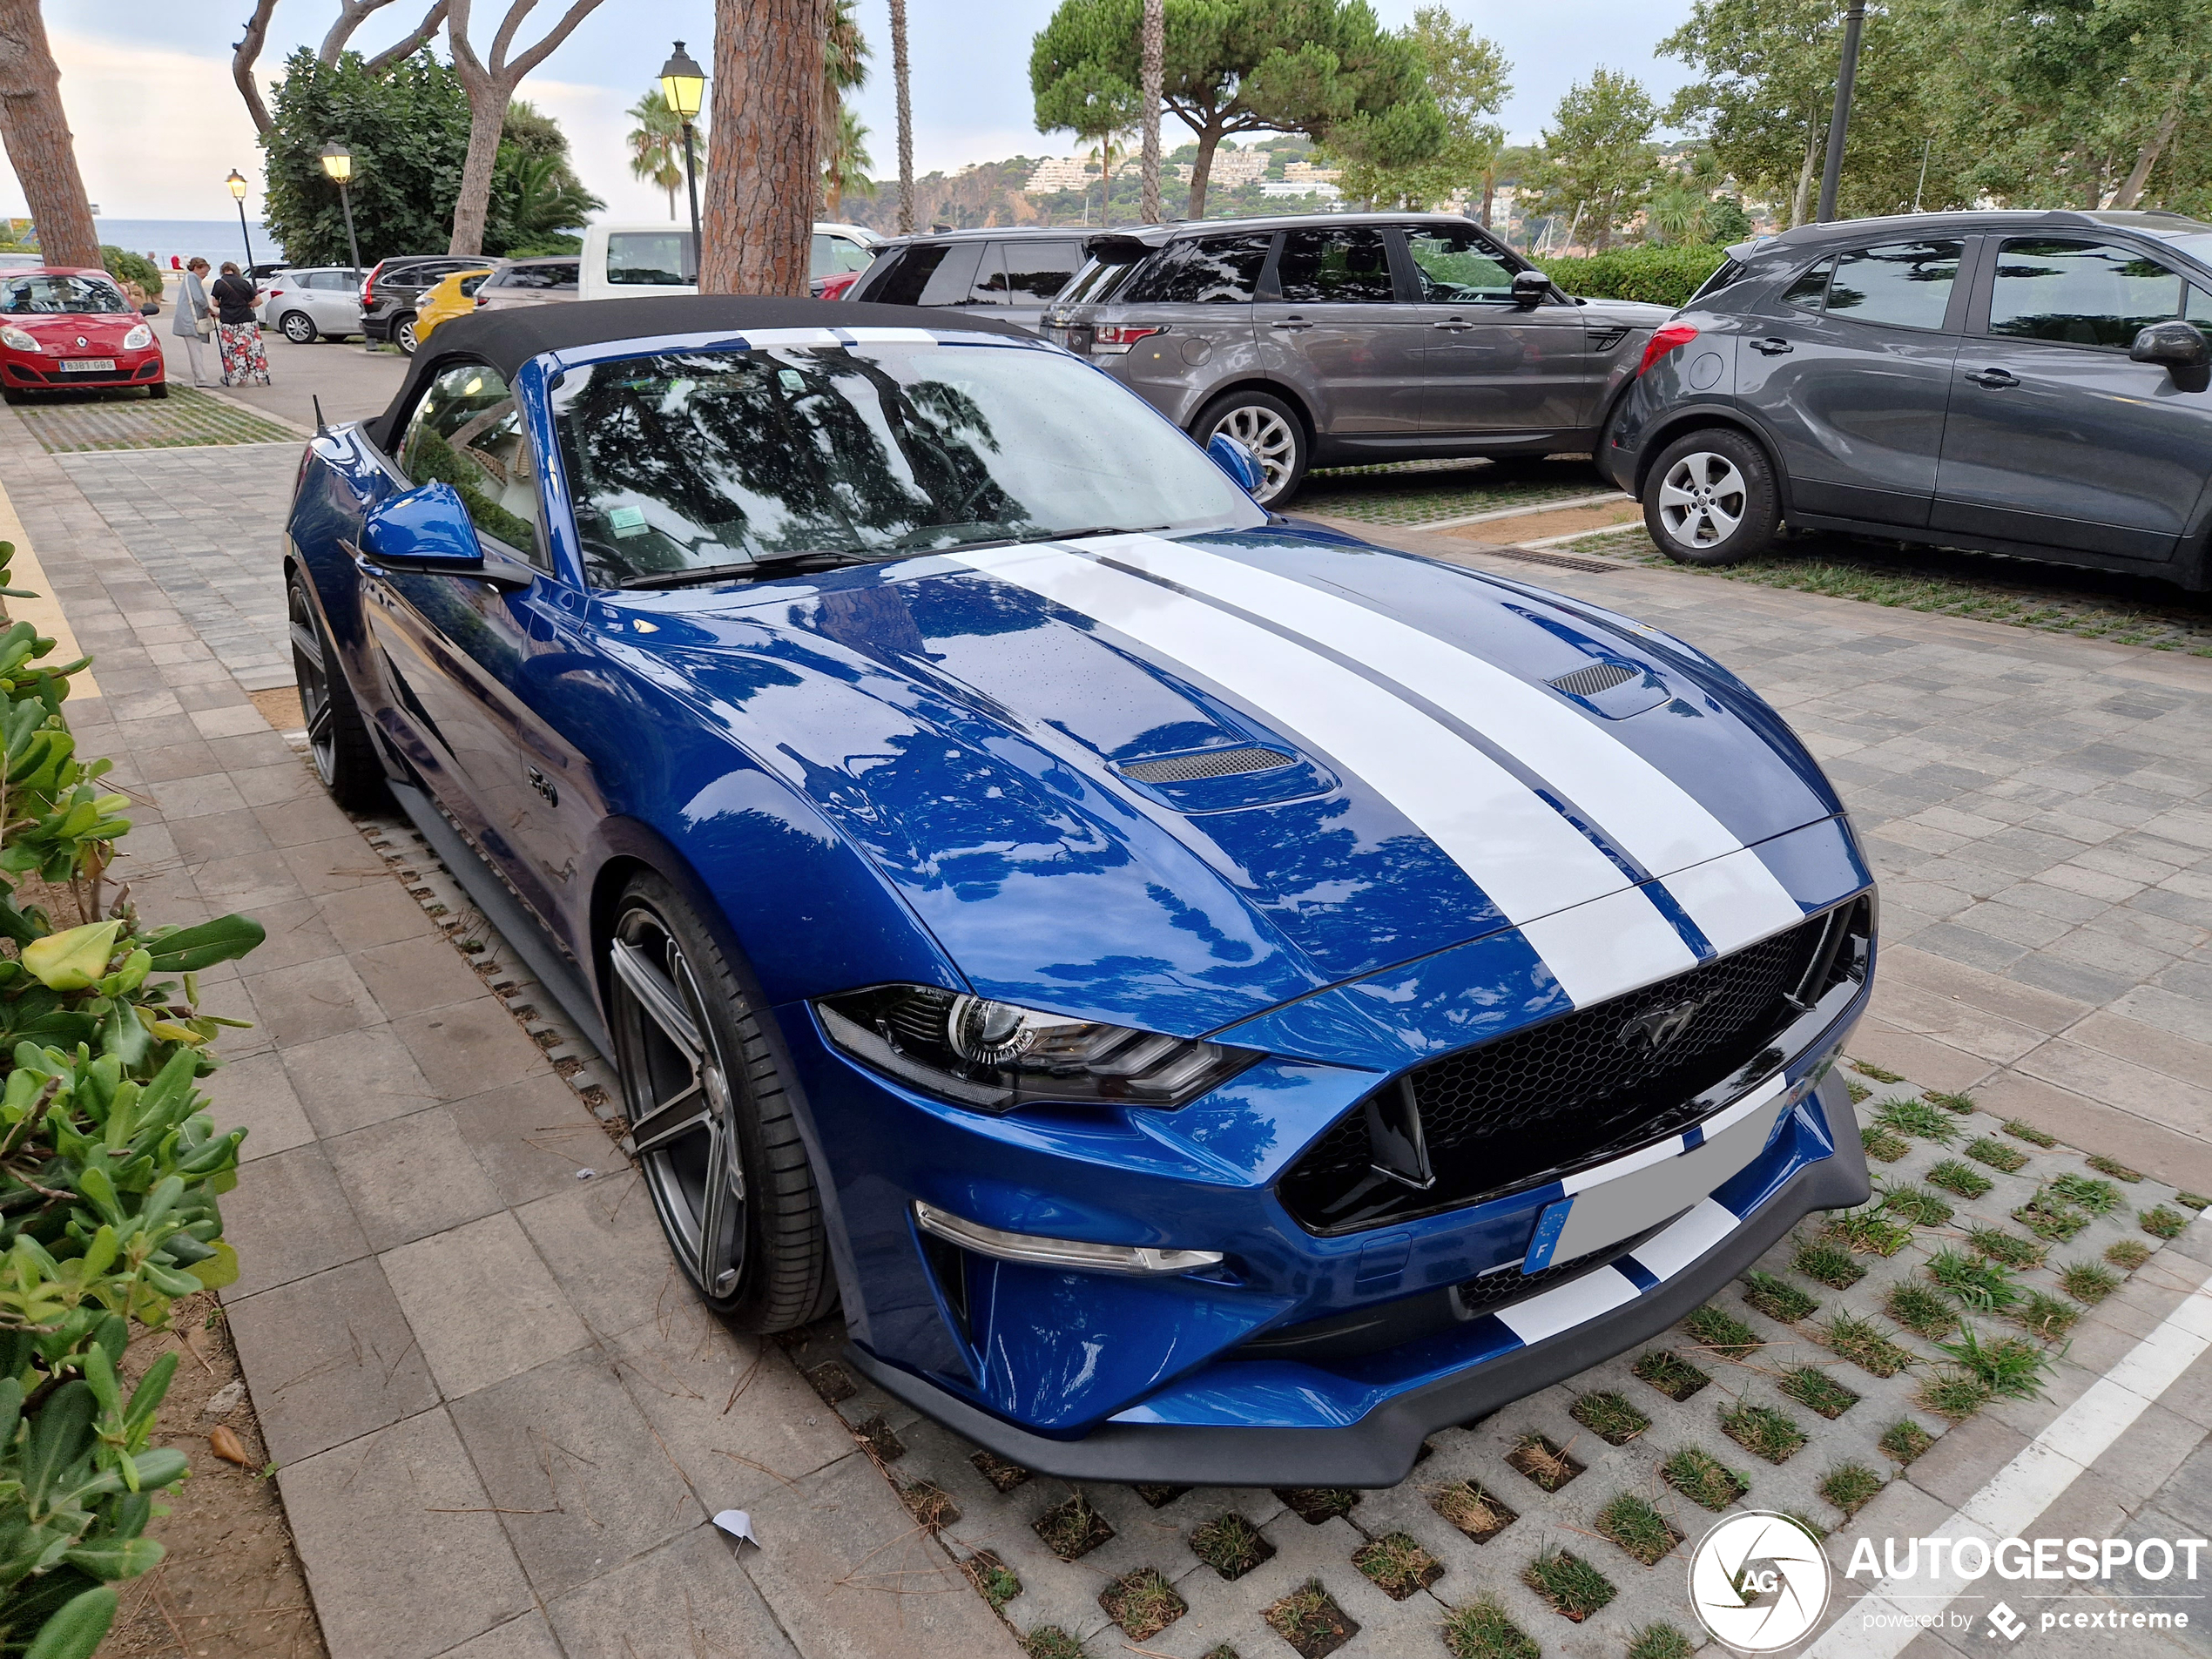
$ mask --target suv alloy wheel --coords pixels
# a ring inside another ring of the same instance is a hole
[[[1270,394],[1249,390],[1228,393],[1207,405],[1192,426],[1192,432],[1202,446],[1219,433],[1243,442],[1258,460],[1265,481],[1254,497],[1261,505],[1271,505],[1291,496],[1302,482],[1307,468],[1309,447],[1304,421],[1286,401]]]
[[[1769,550],[1781,523],[1778,496],[1771,469],[1762,448],[1747,435],[1730,428],[1710,427],[1684,435],[1665,448],[1646,476],[1642,499],[1648,531],[1661,550],[1676,562],[1704,566],[1732,565]]]
[[[415,314],[410,311],[394,320],[389,330],[389,337],[404,355],[411,357],[416,351],[418,343],[415,332]]]

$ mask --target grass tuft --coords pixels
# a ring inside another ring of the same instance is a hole
[[[1811,1333],[1830,1349],[1878,1378],[1890,1378],[1913,1363],[1912,1354],[1884,1336],[1878,1328],[1870,1321],[1839,1312],[1824,1325],[1811,1327]]]
[[[1402,1601],[1432,1584],[1445,1571],[1442,1564],[1428,1554],[1410,1534],[1398,1532],[1385,1534],[1361,1547],[1352,1556],[1354,1567],[1394,1600]]]
[[[1858,1402],[1862,1396],[1841,1384],[1819,1367],[1809,1366],[1793,1371],[1780,1385],[1781,1392],[1831,1421]]]
[[[933,1533],[944,1527],[957,1523],[961,1518],[961,1511],[950,1495],[930,1481],[917,1479],[900,1488],[902,1501],[915,1520]]]
[[[1672,1552],[1684,1537],[1648,1500],[1632,1493],[1622,1493],[1611,1501],[1595,1518],[1595,1529],[1642,1565],[1649,1568]]]
[[[1953,1206],[1923,1188],[1907,1185],[1890,1190],[1884,1194],[1883,1203],[1887,1211],[1918,1226],[1933,1228],[1946,1226],[1955,1214]]]
[[[1626,1659],[1689,1659],[1693,1651],[1689,1637],[1670,1624],[1658,1623],[1642,1628],[1635,1633],[1626,1654]]]
[[[1684,1329],[1705,1349],[1728,1359],[1742,1359],[1763,1345],[1750,1326],[1709,1304],[1694,1311],[1682,1321]]]
[[[1541,1554],[1523,1571],[1523,1581],[1561,1615],[1579,1623],[1612,1602],[1617,1591],[1599,1569],[1568,1552],[1555,1548]]]
[[[1710,1383],[1710,1376],[1669,1351],[1651,1351],[1640,1357],[1631,1367],[1635,1375],[1677,1402],[1689,1399]]]
[[[2016,1172],[2026,1165],[2028,1160],[2026,1155],[1991,1137],[1985,1136],[1970,1143],[1964,1150],[1966,1156],[1989,1166],[2008,1173]]]
[[[1885,1481],[1872,1469],[1856,1462],[1846,1462],[1831,1470],[1818,1483],[1819,1494],[1841,1511],[1847,1521],[1880,1491]]]
[[[1018,1576],[991,1550],[978,1551],[961,1562],[961,1570],[995,1613],[1002,1611],[1007,1603],[1022,1594],[1022,1587]]]
[[[1879,1198],[1873,1203],[1831,1216],[1821,1237],[1857,1253],[1890,1258],[1912,1241],[1911,1227],[1888,1219],[1885,1201]]]
[[[1143,1566],[1115,1579],[1099,1596],[1099,1604],[1133,1642],[1143,1642],[1188,1613],[1188,1605],[1157,1568]]]
[[[1964,1306],[1983,1312],[2002,1312],[2019,1301],[2023,1293],[2009,1267],[1948,1246],[1935,1252],[1924,1266],[1928,1277]]]
[[[2188,1191],[2177,1191],[2175,1195],[2175,1202],[2191,1210],[2201,1213],[2212,1207],[2212,1197]]]
[[[2064,1337],[2080,1317],[2081,1310],[2073,1303],[2040,1291],[2031,1291],[2012,1316],[2033,1335],[2047,1342]]]
[[[1925,1428],[1909,1419],[1901,1419],[1884,1432],[1877,1443],[1880,1449],[1901,1466],[1910,1465],[1933,1445],[1935,1437]]]
[[[1923,1096],[1925,1100],[1957,1116],[1969,1116],[1978,1109],[1970,1094],[1924,1090]]]
[[[1929,1411],[1953,1421],[1961,1421],[1974,1414],[1990,1399],[1988,1388],[1977,1378],[1963,1371],[1948,1370],[1928,1376],[1916,1393],[1916,1400]]]
[[[1986,1344],[1974,1326],[1966,1325],[1954,1340],[1937,1345],[1957,1363],[1961,1371],[1977,1379],[1992,1395],[2024,1399],[2043,1398],[2043,1375],[2054,1367],[2050,1354],[2023,1338],[2007,1336]]]
[[[1845,1078],[1845,1086],[1850,1101],[1854,1105],[1863,1103],[1871,1096],[1872,1090],[1868,1085],[1854,1079]]]
[[[2164,1240],[2178,1238],[2189,1223],[2190,1217],[2181,1211],[2168,1205],[2161,1204],[2149,1210],[2139,1211],[2139,1224],[2143,1231]]]
[[[1892,1085],[1905,1082],[1904,1076],[1868,1062],[1853,1058],[1850,1062],[1852,1067],[1865,1076],[1885,1084]]]
[[[1848,1290],[1865,1276],[1865,1270],[1852,1259],[1849,1251],[1826,1243],[1800,1243],[1791,1263],[1796,1271],[1837,1290]]]
[[[1569,1406],[1569,1416],[1613,1446],[1624,1446],[1650,1427],[1650,1420],[1619,1393],[1602,1391],[1580,1397]]]
[[[2047,1253],[2047,1246],[1991,1227],[1976,1227],[1969,1230],[1967,1238],[1972,1248],[1986,1257],[2017,1269],[2026,1269],[2040,1266]]]
[[[1956,1316],[1950,1305],[1942,1296],[1923,1285],[1902,1282],[1892,1287],[1885,1301],[1885,1312],[1900,1325],[1931,1341],[1946,1336],[1956,1323]]]
[[[1338,1607],[1318,1579],[1312,1579],[1264,1610],[1262,1616],[1268,1624],[1305,1659],[1318,1659],[1347,1642],[1358,1632],[1359,1627]]]
[[[2054,1178],[2048,1184],[2048,1190],[2067,1203],[2095,1217],[2109,1213],[2121,1204],[2122,1194],[2112,1182],[2068,1172]]]
[[[2089,1224],[2091,1217],[2083,1211],[2059,1200],[2050,1187],[2045,1187],[2026,1204],[2013,1210],[2011,1217],[2040,1238],[2054,1244],[2069,1241]]]
[[[1780,1323],[1791,1324],[1818,1311],[1820,1303],[1777,1276],[1756,1271],[1746,1275],[1743,1298],[1748,1305]]]
[[[2120,1287],[2121,1278],[2108,1269],[2092,1262],[2083,1261],[2067,1264],[2060,1272],[2060,1284],[2067,1294],[2087,1305],[2094,1305]]]
[[[1022,1641],[1022,1648],[1028,1659],[1086,1659],[1085,1652],[1080,1642],[1058,1627],[1048,1625],[1033,1629]]]
[[[1431,1505],[1441,1517],[1477,1543],[1486,1543],[1517,1518],[1517,1514],[1476,1481],[1457,1481],[1432,1494]]]
[[[1063,1561],[1074,1561],[1115,1535],[1109,1525],[1094,1510],[1084,1494],[1078,1491],[1037,1518],[1032,1527],[1052,1553]]]
[[[1910,1153],[1912,1147],[1908,1140],[1878,1126],[1868,1125],[1861,1128],[1862,1148],[1868,1157],[1886,1163],[1894,1163]]]
[[[1991,1190],[1993,1182],[1966,1164],[1956,1160],[1944,1160],[1932,1168],[1925,1177],[1929,1183],[1968,1200],[1979,1198]]]
[[[2058,1144],[2057,1137],[2021,1120],[2006,1120],[2002,1126],[2003,1131],[2011,1136],[2043,1149],[2051,1149]]]
[[[2141,1266],[2152,1253],[2150,1248],[2137,1240],[2123,1239],[2107,1247],[2104,1254],[2107,1261],[2128,1271],[2132,1271]]]
[[[1927,1139],[1948,1148],[1958,1137],[1959,1129],[1951,1114],[1922,1100],[1893,1099],[1882,1103],[1874,1119],[1879,1126],[1897,1133]]]
[[[1684,1496],[1710,1511],[1719,1512],[1742,1497],[1749,1489],[1748,1481],[1703,1450],[1687,1447],[1673,1455],[1662,1468],[1662,1479]]]
[[[1348,1514],[1359,1501],[1359,1492],[1346,1488],[1275,1488],[1275,1495],[1309,1525],[1319,1525],[1331,1519]]]
[[[1507,1462],[1548,1493],[1555,1493],[1584,1472],[1585,1467],[1541,1433],[1521,1436],[1514,1451],[1507,1455]]]
[[[2086,1160],[2089,1167],[2101,1174],[2128,1184],[2139,1184],[2143,1178],[2141,1173],[2108,1157],[2101,1155],[2089,1155]]]
[[[1492,1596],[1487,1595],[1447,1614],[1443,1629],[1445,1645],[1454,1659],[1540,1659],[1540,1644],[1521,1629]]]
[[[1213,1568],[1223,1580],[1233,1581],[1274,1556],[1275,1548],[1242,1514],[1229,1511],[1194,1528],[1189,1539],[1190,1547],[1199,1560]]]
[[[1786,1413],[1771,1407],[1750,1406],[1740,1402],[1732,1409],[1720,1413],[1720,1428],[1733,1440],[1772,1464],[1782,1465],[1806,1444],[1808,1436]]]

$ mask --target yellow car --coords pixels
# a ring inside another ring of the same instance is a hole
[[[418,350],[441,323],[468,314],[475,308],[475,293],[492,272],[489,267],[480,270],[456,272],[441,280],[421,295],[417,308],[414,330]]]

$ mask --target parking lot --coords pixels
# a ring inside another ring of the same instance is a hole
[[[1730,577],[1655,564],[1582,464],[1459,465],[1322,476],[1293,507],[1396,545],[1628,611],[1711,651],[1783,711],[1837,779],[1882,878],[1884,956],[1874,1011],[1851,1047],[1885,1211],[1787,1244],[1682,1330],[1478,1422],[1440,1432],[1408,1482],[1386,1493],[1076,1487],[995,1463],[860,1383],[839,1363],[834,1327],[782,1345],[736,1338],[691,1312],[592,1096],[595,1062],[509,968],[487,930],[401,826],[339,816],[245,698],[281,677],[273,536],[298,452],[279,441],[52,455],[13,414],[0,417],[0,477],[107,693],[76,714],[81,736],[140,798],[134,887],[166,920],[237,907],[264,917],[273,942],[226,984],[224,1010],[253,1021],[218,1090],[255,1133],[227,1215],[249,1275],[225,1298],[329,1651],[341,1654],[925,1653],[1349,1655],[1553,1653],[1666,1659],[1705,1640],[1684,1599],[1683,1543],[1731,1507],[1784,1510],[1830,1535],[1839,1568],[1854,1537],[1940,1531],[1962,1512],[2021,1530],[2176,1535],[2212,1513],[2212,1369],[2201,1340],[2174,1382],[2121,1416],[2068,1412],[2142,1345],[2202,1338],[2212,1239],[2181,1194],[2212,1192],[2211,633],[2202,603],[1992,560],[1824,544]],[[1988,1507],[2054,1453],[2080,1468],[2040,1517]],[[1945,1255],[2010,1272],[1985,1312],[1946,1287]],[[1994,1372],[2010,1397],[1955,1354],[1964,1328],[2030,1356]],[[748,1507],[762,1548],[735,1550],[706,1516]],[[402,1582],[387,1566],[401,1548],[427,1563]],[[2144,1655],[2202,1651],[2146,1635]]]

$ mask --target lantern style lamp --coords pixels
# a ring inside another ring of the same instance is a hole
[[[701,109],[706,77],[703,69],[689,55],[682,40],[675,41],[673,52],[660,71],[659,81],[667,105],[681,122],[684,141],[685,170],[692,233],[692,263],[694,281],[698,266],[701,229],[696,180],[693,124]]]
[[[245,271],[250,280],[253,261],[244,202],[249,189],[248,180],[233,167],[225,182],[238,207],[246,255]]]
[[[347,233],[354,279],[358,283],[362,274],[356,236],[351,214],[348,187],[354,171],[354,155],[342,143],[334,139],[324,146],[319,156],[325,173],[338,185]]]

